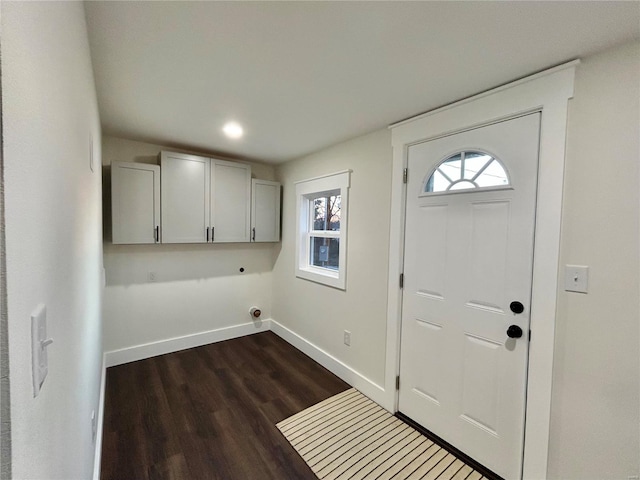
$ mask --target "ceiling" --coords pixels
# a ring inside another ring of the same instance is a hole
[[[640,37],[640,2],[587,1],[431,2],[114,2],[86,1],[88,27],[103,130],[106,134],[193,150],[210,151],[233,157],[277,163],[295,158],[574,58],[582,57]],[[246,135],[237,141],[226,138],[220,129],[230,119],[242,123]]]

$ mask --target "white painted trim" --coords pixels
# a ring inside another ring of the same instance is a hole
[[[106,354],[103,354],[103,358],[101,368],[101,377],[98,408],[96,413],[97,417],[96,436],[94,455],[93,480],[100,480],[101,464],[102,439],[103,437],[104,410],[106,379]]]
[[[106,368],[165,354],[266,331],[271,331],[308,356],[388,410],[393,411],[392,406],[385,405],[385,389],[325,351],[296,333],[272,319],[266,319],[261,321],[259,326],[254,322],[159,341],[107,352],[104,353],[99,420],[99,430],[98,434],[100,439],[102,434],[102,421],[104,405],[104,392],[106,373]],[[95,475],[94,467],[94,480],[98,479]]]
[[[346,289],[348,242],[348,211],[351,169],[342,172],[302,181],[296,182],[296,242],[295,273],[296,277],[322,284],[342,290]],[[341,197],[341,223],[339,232],[323,232],[320,236],[310,229],[311,221],[312,199],[318,196],[338,190]],[[310,253],[310,237],[315,236],[329,237],[334,235],[339,239],[339,266],[336,272],[327,269],[317,268],[309,263]]]
[[[392,129],[397,127],[426,117],[435,115],[445,110],[457,107],[469,102],[475,101],[483,97],[493,95],[503,90],[512,88],[524,83],[533,81],[541,77],[545,77],[562,70],[573,68],[577,67],[580,63],[580,59],[576,59],[513,81],[488,90],[437,108],[415,116],[391,124],[388,128]]]
[[[351,174],[353,171],[350,169],[346,169],[348,170],[343,170],[338,172],[327,174],[322,175],[294,182],[295,185],[312,181],[323,179],[328,177],[332,177],[345,174]],[[349,186],[349,182],[347,182],[346,184],[347,188]]]
[[[552,380],[559,259],[559,253],[568,101],[573,95],[576,60],[419,116],[392,126],[393,154],[389,261],[387,343],[385,381],[386,390],[383,405],[392,405],[397,410],[397,393],[392,387],[399,369],[402,293],[398,285],[398,279],[403,267],[404,245],[405,186],[402,182],[403,169],[407,166],[407,152],[410,145],[443,135],[450,134],[536,110],[542,112],[540,138],[539,170],[531,314],[532,339],[530,344],[523,474],[524,479],[546,479],[548,461]]]
[[[265,319],[258,322],[252,322],[198,333],[134,346],[107,352],[105,353],[106,363],[106,367],[110,367],[169,353],[244,336],[270,330],[271,319]]]
[[[149,343],[112,351],[104,352],[99,419],[99,438],[102,439],[102,422],[104,407],[104,392],[106,373],[106,368],[165,354],[196,347],[266,331],[271,331],[308,356],[388,410],[393,412],[392,405],[385,404],[385,389],[303,337],[272,319],[261,320],[260,326],[253,322]],[[94,480],[97,480],[96,471],[94,465]],[[96,456],[100,452],[96,446]],[[97,472],[99,476],[99,467]]]
[[[337,376],[352,386],[356,388],[372,400],[393,412],[393,411],[385,406],[384,402],[385,396],[385,389],[372,381],[319,347],[304,338],[271,318],[271,331],[293,346],[307,355]]]

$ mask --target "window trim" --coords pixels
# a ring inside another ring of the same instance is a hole
[[[351,169],[335,173],[296,182],[296,260],[295,265],[297,277],[346,291],[347,242],[348,218],[348,199]],[[311,226],[311,211],[313,199],[328,193],[341,196],[340,219],[340,231],[321,231],[313,230]],[[338,270],[319,267],[310,264],[310,240],[312,236],[318,237],[337,238],[340,244]]]

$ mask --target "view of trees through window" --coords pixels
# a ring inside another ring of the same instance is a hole
[[[313,217],[313,230],[326,230],[339,231],[340,227],[340,219],[341,195],[332,195],[330,196],[324,196],[316,198],[313,201],[314,214]]]
[[[339,266],[339,239],[334,236],[324,236],[322,232],[340,232],[341,206],[341,195],[325,195],[323,196],[314,198],[312,202],[313,207],[312,224],[312,228],[313,232],[310,238],[310,264],[320,267],[338,270]]]

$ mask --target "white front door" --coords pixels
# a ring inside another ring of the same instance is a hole
[[[403,308],[402,314],[399,410],[463,452],[504,478],[516,479],[521,477],[522,464],[533,256],[540,114],[536,113],[410,146],[408,152],[409,179],[407,184]]]

